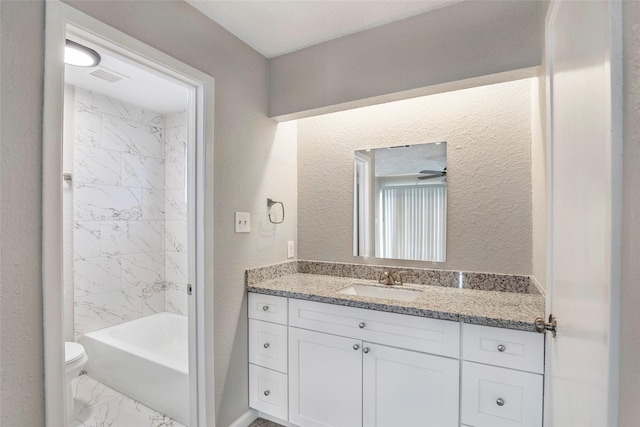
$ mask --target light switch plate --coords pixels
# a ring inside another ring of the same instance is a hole
[[[294,242],[295,241],[288,241],[288,247],[287,245],[288,250],[287,255],[289,259],[294,258],[295,249]]]
[[[246,212],[235,212],[235,233],[249,233],[251,228],[250,225],[250,213]]]

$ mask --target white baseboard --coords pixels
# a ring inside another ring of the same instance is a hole
[[[254,421],[258,418],[258,412],[252,409],[250,409],[242,415],[235,421],[228,427],[247,427]]]

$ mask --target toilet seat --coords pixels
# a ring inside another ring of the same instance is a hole
[[[71,381],[78,376],[84,367],[88,360],[88,356],[85,351],[84,347],[81,344],[73,342],[65,342],[65,371],[66,393],[66,412],[67,420],[74,420],[78,413],[79,409],[75,406],[73,393],[71,385]]]
[[[65,364],[69,364],[81,358],[85,355],[85,351],[83,346],[81,344],[73,342],[65,342]]]

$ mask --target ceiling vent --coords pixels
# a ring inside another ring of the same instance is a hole
[[[114,83],[124,79],[129,78],[126,76],[107,69],[101,67],[89,73],[95,77],[109,82]]]

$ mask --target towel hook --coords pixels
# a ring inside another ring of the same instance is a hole
[[[281,221],[275,221],[273,220],[270,212],[268,214],[269,221],[274,224],[280,224],[284,222],[285,214],[285,210],[283,202],[275,201],[271,198],[267,198],[267,206],[269,210],[275,205],[278,204],[281,206],[282,210],[282,217]]]

